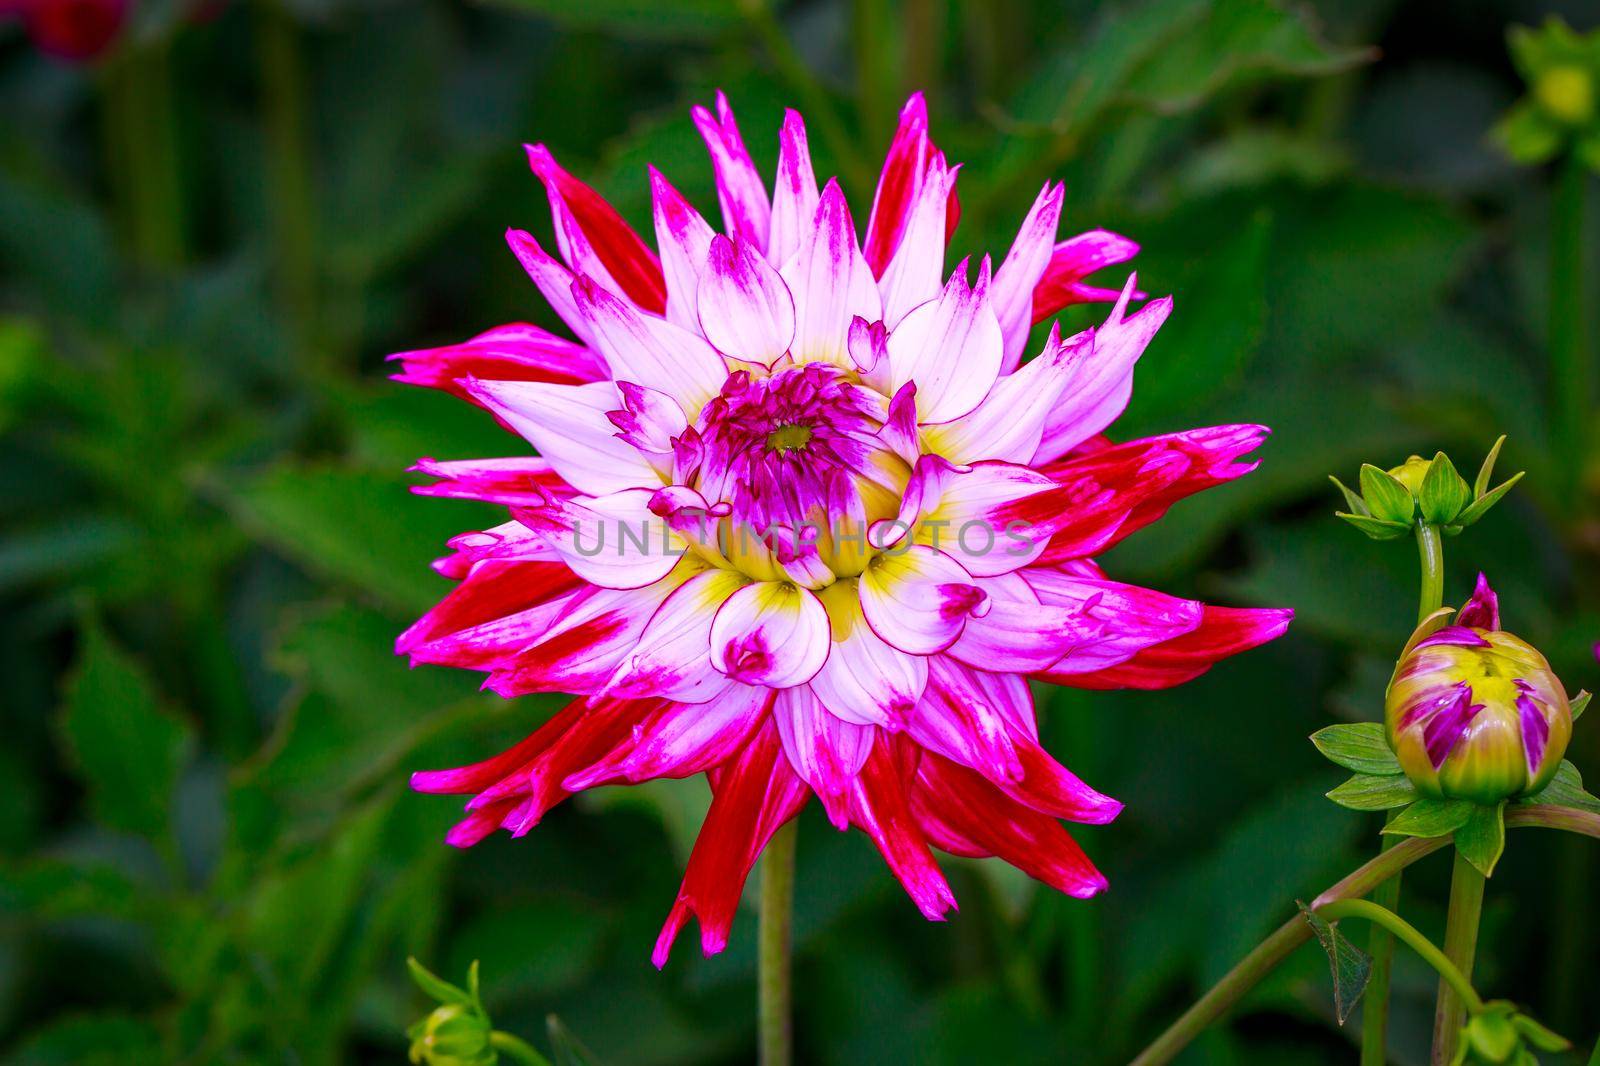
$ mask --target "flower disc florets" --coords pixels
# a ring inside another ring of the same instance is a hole
[[[1417,641],[1400,662],[1387,694],[1385,721],[1389,741],[1409,779],[1430,796],[1469,800],[1486,805],[1539,791],[1554,777],[1571,737],[1572,717],[1568,697],[1543,655],[1525,641],[1499,629],[1498,603],[1486,580],[1480,575],[1477,590],[1454,622]]]

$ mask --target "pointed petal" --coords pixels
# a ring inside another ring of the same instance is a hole
[[[636,643],[653,613],[675,584],[665,580],[652,587],[638,590],[586,589],[572,596],[545,630],[533,640],[493,663],[484,687],[508,699],[534,692],[594,693],[614,671],[622,658]]]
[[[1050,675],[1046,678],[1054,683],[1080,688],[1101,690],[1125,688],[1140,689],[1162,689],[1184,683],[1204,673],[1219,660],[1260,645],[1281,635],[1292,621],[1293,611],[1282,609],[1246,609],[1206,606],[1200,625],[1189,633],[1140,652],[1124,663],[1093,673]]]
[[[693,119],[707,145],[714,167],[719,201],[728,234],[746,240],[761,252],[765,252],[771,225],[771,208],[766,188],[745,146],[726,98],[719,90],[715,101],[716,115],[699,105],[693,109]]]
[[[731,682],[710,668],[711,629],[717,611],[731,596],[749,581],[736,571],[713,569],[696,575],[670,595],[651,619],[638,644],[622,660],[605,691],[621,697],[658,696],[687,703],[704,703],[725,691]]]
[[[645,310],[659,314],[665,309],[666,295],[660,263],[641,238],[599,194],[559,166],[545,145],[526,146],[530,166],[545,185],[553,213],[558,218],[557,239],[579,240],[588,248],[576,253],[563,243],[562,252],[577,269],[574,260],[592,254],[628,298]],[[573,225],[570,229],[558,223],[563,215],[571,219]]]
[[[1064,196],[1064,186],[1058,182],[1046,185],[1022,223],[1015,241],[995,276],[993,297],[995,310],[1004,338],[1003,373],[1012,373],[1020,363],[1032,322],[1033,294],[1036,285],[1050,263]]]
[[[654,226],[660,251],[667,295],[665,316],[672,324],[691,331],[699,331],[697,293],[700,274],[706,264],[714,231],[698,212],[652,165],[649,172],[652,193]]]
[[[817,699],[807,685],[780,691],[774,704],[773,714],[785,755],[795,772],[812,787],[836,826],[841,829],[848,828],[849,809],[845,797],[871,751],[876,730],[834,717]]]
[[[700,921],[702,949],[708,957],[724,949],[749,871],[774,832],[799,812],[811,794],[781,753],[776,727],[768,720],[735,760],[725,765],[717,776],[712,803],[690,856],[684,880],[651,956],[655,966],[664,967],[676,936],[691,914]]]
[[[1084,278],[1103,268],[1132,259],[1139,250],[1139,245],[1129,239],[1104,231],[1096,230],[1073,237],[1056,245],[1046,269],[1035,285],[1032,304],[1032,321],[1037,324],[1073,304],[1116,300],[1119,291],[1092,287],[1083,283]],[[1142,294],[1135,293],[1134,298],[1142,298]]]
[[[922,92],[917,92],[910,97],[900,113],[899,126],[889,148],[875,193],[866,237],[866,255],[875,276],[881,277],[904,238],[910,215],[924,186],[931,163],[936,157],[943,160],[930,138],[926,105]],[[953,184],[948,192],[943,240],[947,243],[961,212]]]
[[[701,276],[697,299],[700,333],[715,347],[730,357],[769,365],[788,352],[796,331],[795,304],[786,285],[767,261],[747,243],[718,236],[711,243],[706,270]]]
[[[643,313],[586,278],[580,276],[573,284],[574,301],[589,330],[594,348],[604,357],[614,377],[661,391],[675,399],[691,417],[722,387],[728,373],[726,364],[703,338],[662,319]]]
[[[545,459],[529,456],[441,462],[427,457],[420,459],[408,471],[440,479],[437,483],[413,486],[411,491],[417,495],[446,498],[468,499],[510,506],[535,506],[554,495],[569,496],[576,494]]]
[[[395,654],[408,655],[412,665],[429,663],[484,670],[540,638],[572,602],[572,596],[582,588],[582,581],[560,562],[527,562],[492,560],[474,568],[458,586],[398,637]]]
[[[1030,529],[1009,516],[1019,502],[1057,488],[1051,478],[1023,466],[998,462],[985,462],[958,469],[938,456],[924,455],[916,462],[897,519],[901,526],[914,528],[914,540],[949,554],[973,577],[992,576],[1017,570],[1037,558],[1045,547],[1042,539],[1032,536]]]
[[[642,454],[618,436],[606,413],[624,407],[619,391],[610,381],[581,385],[563,385],[526,381],[472,381],[466,385],[471,396],[531,443],[562,479],[585,493],[604,494],[638,486],[660,484],[660,478]]]
[[[572,291],[573,275],[562,263],[548,255],[531,234],[522,230],[508,229],[505,234],[508,245],[545,300],[573,333],[586,344],[591,340],[588,324],[578,310]],[[608,371],[598,377],[610,377]]]
[[[893,330],[912,309],[939,296],[945,256],[947,208],[953,194],[958,168],[946,167],[942,154],[936,153],[930,160],[894,253],[880,276],[884,321]]]
[[[939,299],[916,308],[891,330],[887,343],[892,388],[896,390],[908,382],[916,382],[919,418],[926,423],[947,422],[973,411],[995,384],[1003,354],[1003,338],[989,298],[990,282],[987,259],[980,268],[977,284],[969,289],[965,276],[965,263],[958,267]]]
[[[1033,567],[1020,573],[1044,605],[1073,612],[1095,630],[1094,635],[1074,644],[1041,678],[1098,671],[1127,661],[1140,652],[1194,631],[1202,622],[1204,605],[1196,601],[1182,599],[1152,590],[1096,577],[1088,577],[1053,568]]]
[[[786,111],[780,134],[780,149],[772,209],[770,238],[767,249],[767,260],[781,266],[806,243],[808,232],[813,225],[819,198],[817,182],[813,172],[804,123],[798,112],[791,109]]]
[[[607,378],[606,366],[581,346],[531,325],[515,323],[494,328],[459,344],[392,354],[387,359],[400,362],[402,370],[391,378],[399,382],[438,389],[471,400],[464,383],[466,379],[528,380],[567,384],[579,384]]]
[[[881,737],[852,783],[849,801],[851,822],[864,830],[872,839],[890,868],[926,919],[942,921],[949,910],[956,908],[956,900],[928,848],[927,842],[912,814],[907,793],[908,764],[915,753],[894,737]]]
[[[562,787],[574,792],[612,782],[638,783],[663,777],[681,778],[710,769],[738,756],[756,729],[769,717],[773,694],[765,688],[732,685],[710,702],[694,704],[668,703],[646,716],[620,743],[592,765],[563,779]]]
[[[877,286],[859,248],[846,200],[836,181],[830,180],[818,203],[813,222],[801,235],[798,251],[781,265],[781,274],[793,296],[796,310],[796,331],[792,347],[796,362],[825,361],[852,368],[847,349],[854,318],[873,324],[882,317],[882,305]]]
[[[1473,595],[1461,609],[1453,624],[1463,626],[1494,631],[1500,629],[1500,616],[1497,596],[1489,584],[1484,574],[1480,572],[1477,577]]]

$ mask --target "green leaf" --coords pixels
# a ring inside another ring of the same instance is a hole
[[[127,1063],[169,1061],[169,1056],[163,1053],[159,1029],[147,1019],[120,1013],[60,1015],[10,1048],[6,1061],[13,1066],[120,1066]]]
[[[1513,488],[1522,478],[1525,472],[1518,472],[1502,484],[1471,503],[1456,518],[1456,523],[1461,526],[1468,526],[1479,520]]]
[[[1373,517],[1384,521],[1402,523],[1408,526],[1414,521],[1415,502],[1410,492],[1403,483],[1385,471],[1369,463],[1362,466],[1360,472],[1360,483],[1364,497]]]
[[[1512,1023],[1524,1040],[1539,1050],[1551,1053],[1561,1052],[1572,1048],[1571,1042],[1525,1014],[1519,1012],[1512,1015]]]
[[[1503,815],[1505,805],[1503,801],[1495,806],[1474,805],[1465,823],[1455,831],[1455,843],[1462,856],[1470,862],[1487,878],[1491,875],[1504,849],[1505,835]]]
[[[1418,800],[1383,828],[1382,832],[1388,834],[1421,837],[1437,837],[1452,833],[1467,822],[1477,805],[1467,800],[1439,799],[1428,796]]]
[[[1359,495],[1345,485],[1335,476],[1330,474],[1329,479],[1338,489],[1345,500],[1349,513],[1356,516],[1370,517],[1370,511],[1365,502]]]
[[[488,509],[412,497],[398,472],[374,472],[330,466],[281,465],[250,482],[215,486],[226,507],[233,512],[241,526],[311,572],[354,586],[399,609],[421,611],[450,588],[429,567],[429,561],[442,552],[445,541],[466,528],[484,528],[496,520]]]
[[[1600,799],[1588,793],[1584,788],[1580,772],[1569,760],[1563,760],[1549,784],[1536,794],[1517,800],[1520,805],[1550,805],[1571,807],[1600,814]]]
[[[1473,495],[1475,499],[1482,498],[1488,489],[1499,454],[1508,436],[1502,434],[1494,443],[1486,455],[1476,476],[1473,488]]]
[[[1446,454],[1440,450],[1435,456],[1424,478],[1418,494],[1418,501],[1423,517],[1431,523],[1439,524],[1453,520],[1471,502],[1471,490]]]
[[[1531,101],[1521,101],[1512,107],[1491,131],[1490,137],[1512,161],[1526,165],[1535,165],[1551,159],[1560,149],[1567,131]]]
[[[1339,765],[1363,775],[1393,775],[1403,773],[1400,765],[1387,743],[1383,724],[1376,722],[1343,723],[1326,727],[1311,735],[1311,741],[1323,755]]]
[[[1396,539],[1406,535],[1410,532],[1411,526],[1400,522],[1394,522],[1366,516],[1341,512],[1336,512],[1336,516],[1354,526],[1372,539],[1381,541]]]
[[[1418,798],[1414,785],[1402,774],[1380,774],[1358,773],[1344,783],[1327,793],[1327,797],[1340,805],[1351,809],[1368,811],[1392,809],[1411,803]]]
[[[67,687],[66,702],[60,717],[61,734],[88,789],[90,806],[96,818],[107,826],[158,840],[169,839],[175,786],[192,744],[191,729],[186,722],[161,707],[156,691],[140,664],[112,644],[97,620],[90,618],[81,630],[77,665]]]
[[[1590,701],[1591,695],[1588,691],[1583,690],[1570,700],[1571,717],[1575,723],[1585,711]]]
[[[407,957],[407,966],[414,981],[424,993],[439,1003],[469,1006],[473,1005],[473,997],[466,991],[434,974],[425,967],[414,957]]]
[[[1371,974],[1371,957],[1351,943],[1340,930],[1337,924],[1331,924],[1302,903],[1297,902],[1301,912],[1328,957],[1332,976],[1336,1017],[1341,1026],[1345,1024],[1364,992]]]

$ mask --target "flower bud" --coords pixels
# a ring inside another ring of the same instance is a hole
[[[1387,738],[1408,778],[1428,796],[1467,800],[1486,805],[1538,791],[1554,777],[1571,737],[1572,713],[1567,695],[1543,655],[1525,641],[1500,629],[1497,598],[1481,573],[1474,594],[1452,623],[1413,641],[1400,661],[1386,694],[1385,721]]]
[[[484,1014],[471,1006],[457,1003],[448,1003],[436,1008],[426,1019],[411,1028],[410,1061],[419,1066],[494,1066],[499,1056],[490,1041],[492,1027]]]
[[[1342,493],[1350,510],[1337,515],[1374,539],[1383,540],[1406,536],[1418,522],[1433,525],[1452,535],[1475,523],[1494,506],[1522,476],[1521,472],[1492,489],[1488,486],[1504,439],[1503,435],[1493,445],[1478,473],[1475,483],[1469,486],[1446,454],[1440,451],[1430,460],[1414,454],[1401,464],[1386,471],[1368,463],[1361,467],[1358,494],[1333,477],[1329,478]]]
[[[1559,65],[1546,70],[1535,81],[1533,91],[1535,98],[1552,117],[1574,126],[1586,124],[1595,113],[1595,88],[1590,72],[1576,65]]]

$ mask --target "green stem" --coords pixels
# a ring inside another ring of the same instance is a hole
[[[490,1034],[490,1044],[496,1050],[528,1066],[550,1066],[549,1060],[528,1043],[510,1033],[496,1030]]]
[[[1383,1066],[1387,1059],[1386,1053],[1392,961],[1395,948],[1394,935],[1379,922],[1370,931],[1368,947],[1372,960],[1372,970],[1364,1002],[1362,1022],[1361,1066]],[[1416,528],[1420,570],[1419,623],[1441,606],[1443,594],[1443,563],[1442,540],[1437,526],[1422,522]],[[1402,880],[1398,873],[1374,892],[1375,903],[1391,912],[1397,912],[1400,904]],[[1380,852],[1395,846],[1395,837],[1381,837]],[[1392,821],[1398,812],[1390,812],[1387,820]]]
[[[1418,623],[1425,619],[1442,605],[1443,591],[1443,563],[1442,540],[1438,527],[1428,523],[1419,523],[1416,527],[1416,536],[1419,552],[1421,575]]]
[[[1309,924],[1298,915],[1283,924],[1235,966],[1133,1060],[1132,1066],[1160,1066],[1169,1062],[1211,1024],[1218,1020],[1260,981],[1312,935]],[[1387,849],[1318,896],[1310,906],[1317,911],[1339,900],[1363,897],[1413,863],[1450,843],[1447,837],[1409,838]],[[1572,808],[1544,805],[1509,807],[1506,812],[1506,827],[1538,826],[1574,832],[1600,839],[1600,815]]]
[[[1386,929],[1394,936],[1405,943],[1420,957],[1438,972],[1442,980],[1451,986],[1470,1012],[1475,1014],[1483,1011],[1483,1002],[1467,979],[1448,957],[1412,926],[1393,912],[1367,900],[1338,900],[1318,910],[1319,915],[1330,922],[1349,917],[1363,918]]]
[[[1473,968],[1485,883],[1484,875],[1458,851],[1455,855],[1444,944],[1447,957],[1469,980]],[[1449,981],[1441,979],[1436,1008],[1432,1060],[1435,1066],[1443,1066],[1453,1060],[1463,1021],[1463,1001]]]
[[[759,1062],[763,1066],[789,1066],[792,1060],[791,989],[791,930],[796,844],[798,820],[791,820],[776,831],[763,851],[760,893],[758,948]]]
[[[1587,451],[1585,445],[1595,388],[1593,360],[1589,350],[1588,300],[1584,280],[1586,168],[1576,156],[1569,154],[1560,166],[1552,201],[1551,266],[1550,290],[1551,406],[1555,424],[1554,454],[1559,457],[1564,480],[1562,498],[1573,499]]]

